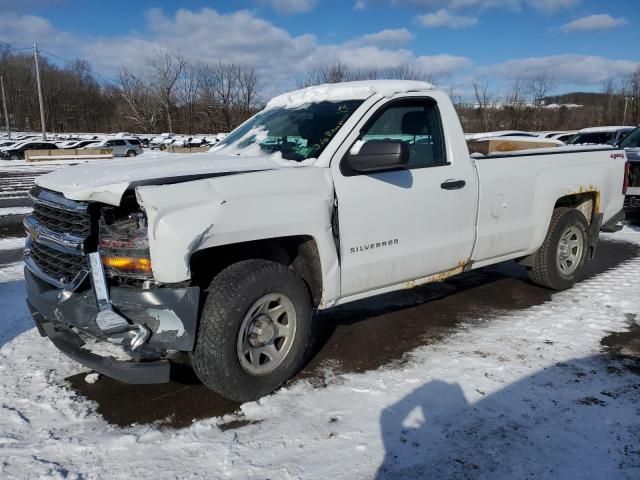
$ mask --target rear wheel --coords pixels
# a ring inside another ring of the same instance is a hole
[[[311,341],[311,325],[312,307],[309,293],[304,283],[290,270],[283,265],[266,260],[245,260],[232,265],[221,272],[214,278],[208,288],[195,349],[191,356],[193,366],[198,376],[207,387],[232,400],[243,401],[254,400],[274,391],[298,372],[303,366]]]
[[[545,241],[536,254],[534,265],[528,272],[532,281],[539,285],[556,290],[563,290],[569,288],[577,282],[580,278],[586,261],[588,248],[588,233],[589,225],[583,214],[577,210],[565,207],[554,210]]]
[[[128,151],[127,150],[126,157],[134,157],[136,156],[136,152],[132,150]]]
[[[13,154],[10,156],[10,160],[20,160],[21,158],[19,154]]]

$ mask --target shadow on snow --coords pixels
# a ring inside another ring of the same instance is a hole
[[[640,478],[640,364],[637,359],[626,358],[614,363],[602,355],[557,364],[514,383],[472,404],[468,402],[460,386],[437,380],[425,384],[382,412],[380,420],[385,456],[376,479],[457,478],[519,479],[526,478],[572,479],[577,478],[610,479],[615,478]]]

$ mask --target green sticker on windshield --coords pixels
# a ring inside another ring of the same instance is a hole
[[[300,147],[296,148],[296,153],[301,155],[307,158],[314,149],[313,147],[309,146],[298,146]]]
[[[349,111],[348,106],[345,104],[341,104],[338,108],[338,113],[348,113]]]

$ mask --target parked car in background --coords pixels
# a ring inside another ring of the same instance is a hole
[[[623,148],[626,152],[628,163],[628,182],[625,200],[625,207],[629,210],[640,211],[640,127],[638,127],[627,135],[625,139],[620,143],[619,148]]]
[[[153,150],[154,149],[164,149],[167,141],[175,137],[174,133],[164,133],[159,136],[152,138],[149,143],[149,148]]]
[[[566,143],[578,133],[579,132],[575,130],[573,131],[569,131],[561,133],[557,133],[547,138],[560,141],[566,144]]]
[[[601,144],[618,145],[635,127],[621,126],[604,126],[602,127],[596,127],[586,128],[578,131],[575,136],[567,141],[566,143],[571,145],[588,144]]]
[[[93,142],[85,146],[85,148],[111,149],[114,156],[129,157],[134,157],[143,153],[142,145],[139,139],[131,138],[120,138],[116,139],[108,139],[98,142]]]
[[[80,149],[97,142],[94,140],[82,140],[80,141],[72,141],[64,142],[64,144],[63,145],[59,145],[59,148],[64,149]]]
[[[37,141],[28,141],[16,144],[6,149],[0,150],[0,158],[8,160],[20,160],[25,158],[25,151],[30,150],[51,150],[58,149],[57,145],[51,142]]]

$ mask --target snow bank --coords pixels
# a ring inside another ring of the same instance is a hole
[[[0,237],[0,250],[9,250],[20,249],[24,247],[26,238],[22,237]]]
[[[32,212],[32,207],[7,207],[3,208],[0,208],[0,217],[8,215],[23,215],[28,214]]]

